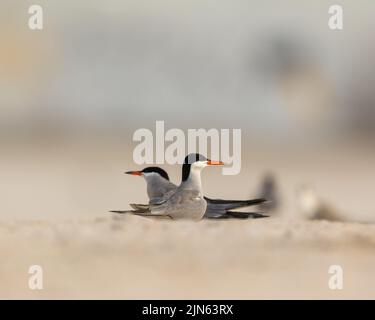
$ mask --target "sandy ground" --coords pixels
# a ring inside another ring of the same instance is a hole
[[[5,145],[0,162],[2,170],[0,189],[0,298],[241,298],[375,298],[375,224],[360,224],[359,221],[375,221],[375,205],[372,201],[375,177],[373,168],[375,153],[372,148],[355,144],[324,148],[291,152],[285,149],[248,147],[252,152],[244,153],[241,176],[221,176],[219,169],[204,169],[203,185],[206,195],[213,197],[245,199],[256,195],[261,175],[271,169],[276,174],[281,202],[281,209],[273,218],[241,221],[202,221],[197,223],[186,221],[156,221],[134,216],[114,217],[107,213],[111,209],[126,209],[129,202],[141,203],[147,201],[145,183],[141,178],[124,175],[124,171],[140,168],[132,162],[130,151],[119,144],[114,145],[82,144],[72,145],[60,143],[55,145]],[[306,181],[314,185],[319,195],[348,220],[356,222],[302,221],[295,202],[295,187]],[[331,290],[328,286],[330,275],[328,270],[331,265],[341,265],[344,271],[344,290]],[[39,265],[43,267],[44,290],[30,290],[28,286],[30,265]],[[174,182],[179,180],[180,166],[165,166]]]
[[[179,221],[157,221],[135,216],[118,217],[109,216],[90,220],[1,222],[0,227],[0,254],[3,258],[0,267],[0,298],[74,298],[178,298],[237,298],[241,299],[268,298],[375,298],[375,254],[375,225],[318,221],[302,221],[279,218],[260,219],[243,221],[203,221],[199,222]],[[28,285],[28,267],[36,264],[42,266],[44,286],[43,290],[29,290]],[[328,270],[330,265],[341,265],[344,271],[344,286],[342,290],[331,290],[328,286],[329,275]]]

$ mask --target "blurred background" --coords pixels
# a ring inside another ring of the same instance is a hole
[[[167,128],[242,128],[242,170],[239,176],[221,176],[219,169],[207,170],[204,174],[204,190],[208,196],[244,198],[255,194],[264,173],[273,172],[279,185],[285,214],[293,214],[295,189],[301,183],[313,183],[319,194],[353,219],[375,219],[375,207],[372,196],[375,185],[375,151],[374,147],[375,125],[375,45],[373,41],[375,3],[371,0],[339,1],[344,10],[344,31],[333,31],[328,28],[328,9],[333,1],[254,1],[174,0],[38,1],[44,10],[44,30],[35,32],[28,28],[28,7],[36,2],[2,0],[0,6],[0,141],[1,147],[0,218],[53,218],[102,215],[111,209],[126,209],[128,202],[146,202],[145,183],[140,179],[123,175],[124,171],[140,168],[132,162],[133,147],[132,133],[139,128],[154,129],[156,120],[164,120]],[[165,166],[176,183],[180,178],[179,167]]]

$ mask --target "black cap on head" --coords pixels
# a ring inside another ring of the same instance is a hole
[[[190,153],[192,154],[187,155],[184,160],[184,164],[191,164],[198,161],[205,161],[208,159],[203,156],[203,155],[195,153]]]
[[[182,181],[186,181],[188,179],[190,172],[191,164],[198,161],[206,161],[207,159],[203,156],[199,154],[193,153],[191,153],[185,157],[184,162],[182,169]]]
[[[169,180],[169,177],[166,171],[159,167],[146,167],[140,172],[147,173],[157,173],[161,176],[167,180]]]

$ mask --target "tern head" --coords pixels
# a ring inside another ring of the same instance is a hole
[[[186,156],[184,162],[182,169],[182,181],[183,181],[187,180],[192,169],[202,170],[203,168],[207,166],[218,165],[223,165],[224,163],[220,161],[215,161],[208,159],[201,155],[199,154],[193,153]]]
[[[146,178],[148,177],[152,177],[153,176],[158,175],[162,177],[167,180],[169,180],[169,177],[166,171],[159,167],[147,167],[140,171],[128,171],[124,173],[137,176],[142,176]]]

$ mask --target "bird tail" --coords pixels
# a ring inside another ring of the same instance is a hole
[[[216,207],[222,209],[229,210],[241,208],[250,206],[257,205],[264,203],[267,201],[265,198],[252,199],[248,200],[230,200],[212,199],[205,197],[205,199],[211,207]]]
[[[265,218],[269,217],[269,215],[261,214],[263,213],[251,212],[241,212],[231,211],[227,211],[227,215],[230,217],[240,219],[247,219],[251,218],[252,219]]]
[[[130,206],[135,210],[114,210],[108,211],[112,213],[123,214],[129,214],[127,213],[140,215],[143,214],[150,214],[150,210],[148,205],[134,204],[130,204]]]
[[[123,214],[130,214],[145,217],[160,218],[164,218],[171,219],[170,215],[160,214],[151,213],[151,211],[148,205],[140,205],[140,207],[139,209],[131,210],[114,210],[108,211],[112,213]],[[133,204],[132,204],[131,206],[138,206]]]
[[[147,204],[128,204],[135,210],[149,210],[149,205]]]

